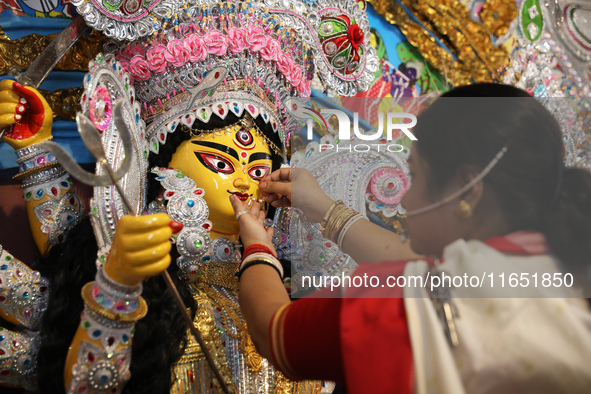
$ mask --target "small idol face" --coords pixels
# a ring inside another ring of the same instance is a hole
[[[270,149],[262,137],[253,129],[240,128],[236,127],[234,131],[229,131],[202,134],[185,141],[178,147],[169,164],[171,168],[178,169],[195,181],[198,187],[205,189],[204,198],[209,208],[209,219],[213,225],[212,238],[217,233],[224,236],[235,235],[239,230],[239,225],[235,218],[235,214],[229,200],[231,194],[235,195],[244,202],[262,197],[259,187],[259,180],[271,173],[272,165]]]

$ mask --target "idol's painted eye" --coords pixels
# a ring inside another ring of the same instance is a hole
[[[245,130],[239,130],[236,134],[236,138],[240,144],[244,146],[248,146],[253,143],[253,137],[251,133],[249,131]]]
[[[255,180],[259,180],[266,176],[270,173],[270,167],[266,166],[258,166],[251,168],[249,171],[249,176]]]
[[[218,156],[211,154],[194,152],[196,156],[202,164],[210,170],[214,172],[219,173],[230,174],[234,172],[234,168],[228,161]]]

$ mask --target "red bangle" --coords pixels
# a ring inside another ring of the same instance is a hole
[[[267,253],[272,255],[275,257],[277,257],[275,253],[270,249],[266,246],[261,244],[254,244],[249,246],[245,249],[243,254],[242,259],[245,259],[248,255],[259,252]]]

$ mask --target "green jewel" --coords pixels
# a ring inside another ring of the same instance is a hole
[[[222,334],[223,332],[224,331],[220,328],[218,328],[218,333]]]
[[[318,260],[322,262],[326,259],[325,258],[323,254],[320,254],[318,259],[320,259]]]
[[[84,322],[83,324],[83,328],[86,329],[87,329],[92,325],[88,322]]]
[[[96,215],[97,215],[98,211],[96,207],[94,207],[93,210],[93,214]]]
[[[31,193],[30,191],[26,193],[25,198],[27,200],[31,199],[32,195],[32,191]]]
[[[9,255],[7,255],[5,259],[6,261],[10,261],[11,260],[11,256]]]
[[[176,176],[178,177],[176,178],[184,178],[185,176],[184,174],[179,172]]]
[[[129,90],[129,85],[127,82],[125,85],[125,89],[128,90]]]
[[[101,262],[105,263],[103,262],[105,262],[105,257],[106,256],[102,255],[100,257]]]
[[[197,240],[194,244],[197,248],[200,248],[202,246],[202,242],[201,240]]]

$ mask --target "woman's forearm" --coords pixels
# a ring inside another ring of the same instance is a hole
[[[269,266],[260,264],[246,269],[242,274],[240,279],[239,298],[242,313],[247,323],[249,333],[255,346],[260,354],[267,359],[271,359],[270,343],[269,340],[270,336],[269,329],[271,320],[276,311],[282,306],[290,302],[289,297],[285,288],[275,269]]]
[[[343,252],[349,254],[356,262],[377,262],[391,260],[401,260],[414,258],[419,256],[410,249],[410,242],[403,243],[400,236],[373,223],[368,220],[357,220],[349,229],[345,235],[341,245]]]

